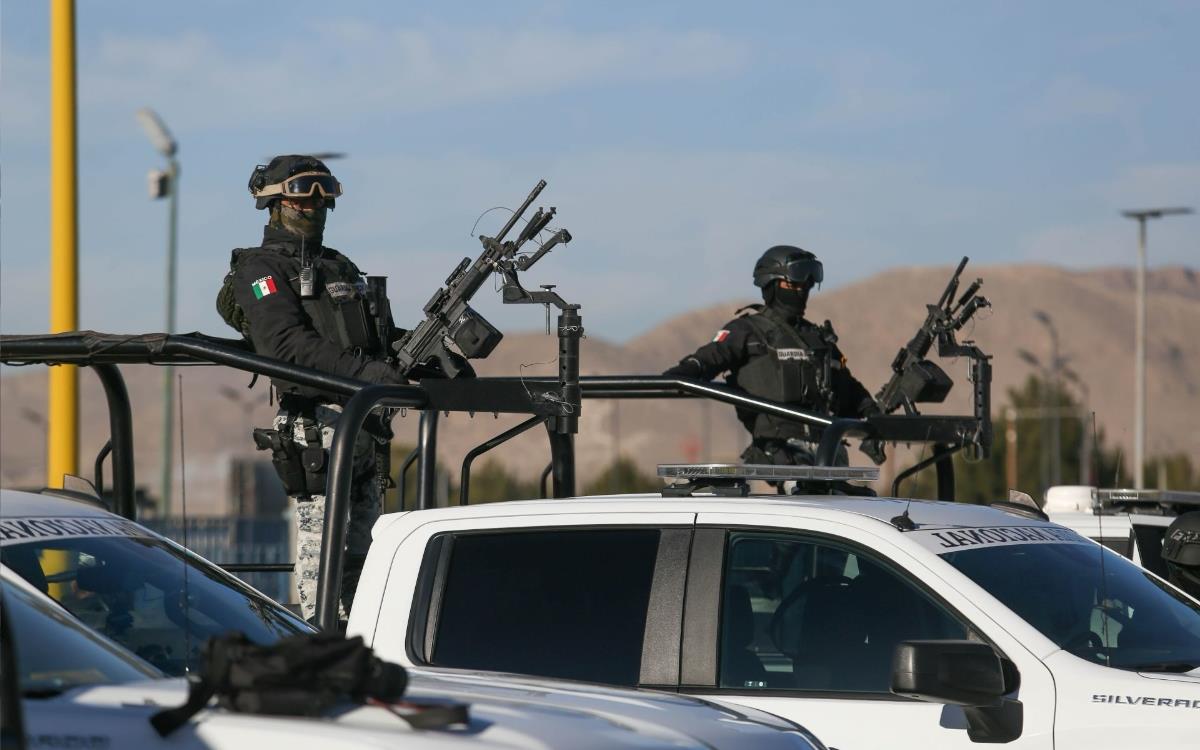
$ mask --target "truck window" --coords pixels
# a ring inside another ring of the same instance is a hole
[[[439,666],[495,670],[614,684],[636,684],[639,676],[647,609],[660,535],[658,529],[593,529],[467,534],[455,536],[442,593],[431,662]]]
[[[271,644],[286,636],[309,631],[309,627],[277,604],[252,591],[231,576],[199,559],[187,556],[158,537],[97,537],[51,538],[2,545],[0,561],[38,589],[47,592],[51,583],[63,584],[56,600],[80,621],[129,649],[167,674],[177,676],[200,667],[202,649],[208,638],[237,629],[256,643]],[[42,568],[43,555],[49,551],[64,553],[68,561],[67,571],[48,574]]]
[[[822,540],[745,532],[731,535],[726,557],[720,639],[719,686],[744,690],[786,690],[889,693],[892,657],[896,644],[908,639],[958,639],[966,637],[967,629],[925,594],[873,558],[857,550]]]
[[[1188,671],[1200,665],[1200,605],[1119,555],[1080,539],[1078,543],[1004,543],[957,548],[940,556],[1065,650],[1097,664],[1135,671]]]

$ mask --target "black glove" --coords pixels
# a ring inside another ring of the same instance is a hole
[[[883,441],[876,439],[865,439],[859,444],[859,449],[871,459],[875,465],[882,465],[886,460],[886,455]]]
[[[433,379],[444,379],[448,376],[437,358],[431,358],[425,362],[417,365],[410,369],[409,374],[414,380]],[[456,377],[461,378],[476,378],[476,373],[467,359],[455,352],[446,352],[459,371]]]
[[[371,361],[366,364],[358,374],[358,378],[376,384],[404,384],[408,382],[398,369],[382,361]]]
[[[701,375],[701,367],[698,361],[691,357],[689,357],[663,372],[664,376],[687,378],[699,378]]]
[[[887,460],[883,441],[878,439],[864,439],[860,444],[859,449],[865,454],[877,465],[883,464]],[[873,399],[865,399],[860,408],[860,416],[865,419],[874,416],[882,415],[883,411]]]

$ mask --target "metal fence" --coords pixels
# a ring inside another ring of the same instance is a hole
[[[217,564],[240,563],[292,563],[289,538],[290,524],[287,518],[229,517],[188,518],[186,524],[180,519],[146,519],[138,521],[156,532],[186,547],[195,553]],[[289,573],[258,572],[233,574],[278,602],[288,603],[295,598]]]

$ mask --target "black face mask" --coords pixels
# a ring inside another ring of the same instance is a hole
[[[273,223],[286,231],[309,240],[317,239],[322,236],[327,214],[327,207],[323,204],[311,209],[299,209],[281,204],[272,214]]]
[[[764,289],[764,299],[767,304],[795,316],[804,316],[810,291],[810,286],[797,290],[782,288],[777,282]]]

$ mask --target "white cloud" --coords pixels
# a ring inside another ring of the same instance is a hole
[[[1161,163],[1155,162],[1126,167],[1107,179],[1078,187],[1075,191],[1090,198],[1095,208],[1088,217],[1072,223],[1039,228],[1026,234],[1020,241],[1021,256],[1033,260],[1074,266],[1131,265],[1136,262],[1136,224],[1120,215],[1121,210],[1174,206],[1188,206],[1200,210],[1200,162]],[[1149,262],[1153,265],[1181,264],[1196,267],[1200,257],[1200,215],[1165,218],[1148,224]]]
[[[1096,193],[1105,199],[1115,208],[1132,209],[1184,205],[1200,210],[1200,162],[1187,162],[1167,163],[1163,162],[1137,165],[1126,168],[1114,177],[1098,186]]]
[[[933,118],[946,109],[945,95],[920,84],[921,74],[915,67],[891,55],[872,50],[857,49],[826,59],[815,60],[813,64],[833,93],[831,98],[818,106],[807,120],[808,126],[822,128],[855,127],[864,126],[872,128]]]
[[[1109,119],[1117,121],[1132,139],[1138,138],[1137,117],[1137,102],[1134,96],[1112,87],[1102,85],[1073,74],[1061,74],[1050,79],[1044,88],[1030,104],[1025,114],[1026,121],[1035,125],[1051,123],[1061,123],[1079,119]]]
[[[268,40],[251,51],[224,47],[221,40],[196,30],[169,37],[104,32],[95,45],[82,40],[78,54],[81,110],[90,111],[97,126],[114,114],[125,129],[130,112],[148,102],[193,129],[239,129],[311,113],[314,99],[304,92],[320,92],[321,110],[352,119],[372,114],[401,114],[545,95],[601,84],[679,79],[737,70],[748,55],[742,43],[712,31],[643,30],[587,33],[557,28],[534,28],[505,33],[495,29],[379,27],[359,22],[343,22],[313,27],[301,46],[288,39]],[[25,83],[45,78],[44,63],[6,51],[5,62],[19,82],[5,97],[5,111],[45,112],[45,89]],[[26,114],[8,121],[9,135],[29,136],[44,129],[44,120]]]

